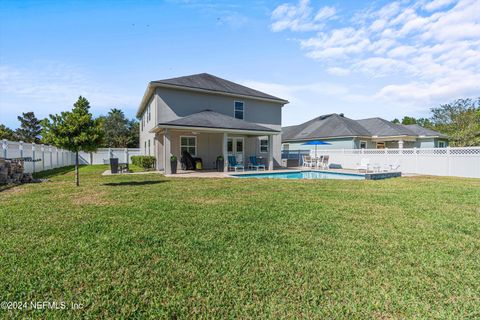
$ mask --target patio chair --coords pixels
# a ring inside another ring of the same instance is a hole
[[[314,163],[311,156],[303,156],[303,166],[306,167],[313,167],[314,165]]]
[[[244,171],[244,166],[241,164],[237,163],[236,157],[234,155],[230,155],[229,157],[228,155],[228,170],[232,169],[235,171],[239,170]]]
[[[249,166],[248,164],[249,169],[261,170],[259,169],[263,168],[264,172],[266,169],[264,164],[259,164],[256,156],[250,156],[249,159]]]
[[[370,160],[367,158],[362,158],[360,163],[357,163],[357,170],[362,171],[360,170],[365,170],[363,171],[368,172],[370,168]]]
[[[323,169],[328,169],[329,167],[329,156],[327,155],[325,156],[321,156],[320,161],[320,167]]]

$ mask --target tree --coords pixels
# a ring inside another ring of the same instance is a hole
[[[442,105],[439,107],[430,109],[433,115],[431,119],[435,129],[450,136],[452,146],[464,147],[469,146],[476,146],[480,145],[480,97],[476,101],[469,99],[459,99],[451,103]]]
[[[427,128],[434,129],[434,126],[431,120],[427,118],[418,118],[417,120],[416,118],[416,123],[421,126]]]
[[[6,139],[7,140],[17,140],[17,138],[15,132],[11,129],[2,124],[0,124],[0,140]]]
[[[400,124],[400,123],[399,119],[396,118],[391,121],[391,122],[396,124]]]
[[[404,125],[408,125],[415,124],[417,123],[416,119],[414,117],[404,116],[401,123]]]
[[[79,186],[78,161],[78,151],[92,152],[95,151],[101,143],[103,138],[103,124],[101,119],[93,119],[92,115],[89,111],[90,105],[86,98],[80,96],[71,111],[63,112],[59,115],[49,115],[50,119],[45,119],[42,123],[44,127],[42,132],[44,140],[47,142],[75,153],[75,177],[76,185]]]
[[[140,126],[138,121],[134,119],[129,122],[129,131],[130,141],[127,147],[132,148],[138,148],[139,146],[140,132]]]
[[[40,143],[41,139],[41,133],[42,129],[40,120],[38,120],[33,112],[29,112],[21,114],[23,115],[16,118],[20,121],[20,127],[16,131],[17,138],[22,141],[30,143],[34,142],[35,143]]]
[[[127,147],[130,141],[129,128],[129,120],[125,118],[123,111],[113,108],[104,119],[105,141],[105,147],[123,148]]]

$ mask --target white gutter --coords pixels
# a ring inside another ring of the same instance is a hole
[[[268,131],[246,130],[233,129],[223,128],[211,128],[205,127],[185,126],[163,125],[158,125],[148,132],[153,133],[162,131],[162,129],[171,129],[189,131],[217,132],[223,132],[243,134],[262,136],[265,135],[275,135],[280,134],[280,131]]]

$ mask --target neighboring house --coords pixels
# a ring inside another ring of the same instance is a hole
[[[223,156],[227,167],[227,155],[235,155],[240,163],[249,157],[255,155],[262,159],[270,170],[281,164],[281,109],[288,101],[235,83],[206,73],[150,82],[138,109],[137,116],[140,120],[140,145],[142,154],[155,156],[157,160],[157,168],[171,174],[170,161],[171,155],[175,155],[180,162],[182,151],[188,151],[192,156],[202,158],[205,169],[214,169],[217,156]]]
[[[282,128],[282,142],[284,150],[292,150],[311,149],[311,146],[307,146],[301,145],[305,142],[313,140],[321,140],[330,143],[330,145],[321,145],[320,148],[343,149],[377,148],[425,148],[444,147],[448,146],[448,137],[436,131],[425,128],[418,125],[406,125],[396,124],[381,118],[373,118],[358,120],[353,120],[346,117],[342,114],[330,114],[318,117],[299,125],[286,127]]]

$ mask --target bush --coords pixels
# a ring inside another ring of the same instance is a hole
[[[142,167],[146,170],[155,168],[156,158],[153,156],[132,156],[131,158],[132,164],[137,166]]]

